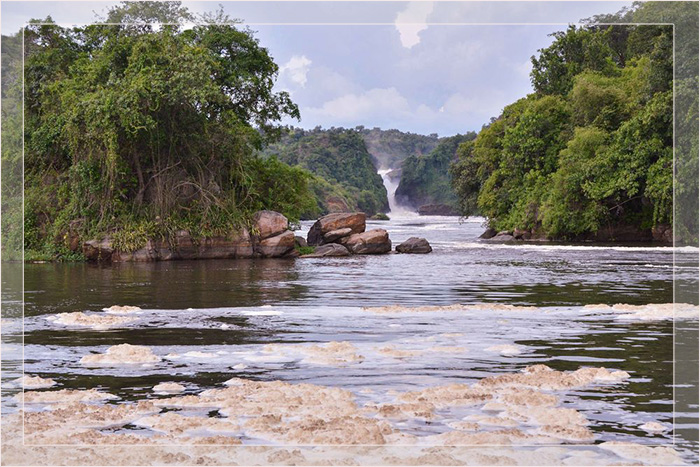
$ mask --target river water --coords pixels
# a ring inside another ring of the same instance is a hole
[[[61,388],[105,390],[125,401],[153,398],[152,386],[171,380],[186,386],[186,393],[197,394],[233,377],[266,381],[305,382],[351,390],[360,402],[387,403],[390,394],[453,383],[472,383],[491,375],[517,372],[528,366],[543,363],[556,370],[572,371],[587,365],[629,372],[630,378],[622,384],[600,384],[559,393],[566,405],[586,415],[597,441],[630,441],[652,445],[676,444],[688,462],[696,461],[697,406],[679,403],[676,407],[676,430],[650,434],[639,427],[650,421],[672,426],[674,388],[697,388],[696,376],[674,385],[674,342],[697,338],[697,319],[647,319],[599,305],[642,305],[670,303],[675,302],[696,303],[697,249],[636,245],[489,244],[478,241],[484,219],[403,215],[388,221],[368,221],[368,228],[386,228],[394,245],[414,236],[427,238],[435,251],[427,255],[356,256],[346,258],[184,261],[147,264],[25,264],[24,269],[24,320],[16,297],[4,296],[3,327],[3,383],[21,376],[21,332],[24,328],[24,373],[54,379]],[[163,359],[155,364],[90,368],[80,363],[81,358],[121,343],[147,346]],[[111,305],[132,305],[142,308],[129,322],[103,330],[66,324],[54,319],[58,313],[82,312],[97,315]],[[363,359],[335,365],[309,358],[304,346],[347,341]],[[446,423],[409,421],[403,428],[408,433],[421,437],[446,431]],[[417,311],[411,307],[455,305],[482,304],[461,310],[443,309]],[[3,394],[3,412],[10,413],[19,407],[11,391]],[[14,280],[21,265],[5,265],[3,281]],[[370,308],[400,305],[382,313]],[[303,221],[301,235],[305,235],[312,223]],[[404,351],[410,358],[396,357],[392,351]]]

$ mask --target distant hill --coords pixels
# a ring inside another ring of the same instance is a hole
[[[279,142],[264,148],[263,155],[276,156],[282,161],[292,166],[300,166],[315,175],[311,182],[311,187],[317,199],[319,211],[323,213],[353,210],[360,210],[370,215],[387,212],[389,208],[386,190],[363,138],[359,131],[341,128],[322,129],[319,127],[313,130],[289,129]]]
[[[398,203],[418,208],[423,205],[446,205],[456,212],[458,205],[458,198],[452,187],[451,178],[449,170],[452,163],[457,160],[457,148],[462,143],[476,138],[476,133],[470,132],[463,135],[456,135],[451,137],[441,138],[435,148],[427,155],[411,155],[404,160],[401,166],[401,179],[395,195]]]
[[[378,168],[399,168],[404,160],[410,156],[420,156],[429,154],[438,144],[441,141],[437,134],[423,135],[402,131],[395,129],[383,130],[377,127],[370,129],[359,126],[354,129],[361,134],[367,146],[367,149],[374,159]]]

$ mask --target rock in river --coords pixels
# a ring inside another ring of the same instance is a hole
[[[265,210],[254,213],[253,221],[260,240],[276,236],[284,232],[288,229],[288,219],[280,213],[274,211]]]
[[[432,252],[432,248],[429,243],[425,238],[412,237],[407,240],[396,247],[396,251],[400,253],[426,254]]]
[[[341,239],[338,241],[354,254],[383,254],[391,251],[391,243],[387,231],[383,229],[374,229],[366,232],[358,233]]]
[[[324,257],[328,257],[349,256],[350,254],[347,248],[338,244],[330,243],[317,247],[314,252],[301,257],[307,258]]]
[[[324,235],[332,231],[348,228],[351,230],[351,234],[357,234],[365,231],[366,223],[366,217],[365,213],[359,212],[353,213],[335,213],[324,216],[317,220],[311,228],[307,236],[307,241],[310,246],[316,246],[324,244]]]
[[[323,243],[332,243],[342,238],[350,235],[353,233],[351,228],[343,228],[341,229],[333,230],[323,235]]]
[[[285,231],[278,235],[264,239],[260,242],[259,249],[261,256],[267,258],[284,256],[294,250],[295,244],[295,237],[293,231]]]
[[[302,247],[307,247],[308,245],[306,239],[300,236],[295,236],[295,246]]]

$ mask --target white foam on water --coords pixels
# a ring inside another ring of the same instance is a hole
[[[483,249],[515,249],[526,250],[549,251],[610,251],[633,252],[651,252],[684,253],[696,253],[700,252],[700,248],[687,246],[685,247],[660,246],[656,247],[630,246],[612,246],[590,245],[552,245],[544,242],[540,243],[508,243],[464,242],[445,242],[445,244],[458,248]]]
[[[497,352],[504,356],[513,356],[522,354],[524,347],[516,345],[506,344],[501,345],[497,345],[489,347],[485,349],[486,351]]]
[[[197,351],[189,351],[181,355],[184,357],[197,358],[203,358],[207,359],[216,357],[216,354],[212,353]]]
[[[281,311],[271,310],[263,310],[259,311],[243,311],[241,314],[248,316],[279,316],[285,314]]]

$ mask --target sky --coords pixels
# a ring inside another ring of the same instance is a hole
[[[478,130],[507,105],[532,92],[529,75],[531,57],[553,41],[549,35],[596,14],[616,12],[632,2],[590,1],[535,1],[513,2],[491,1],[379,2],[339,1],[260,1],[208,2],[184,1],[183,5],[197,13],[213,11],[222,5],[226,13],[249,26],[280,67],[276,90],[286,90],[299,106],[302,119],[282,122],[305,128],[360,125],[444,136]],[[2,1],[0,26],[4,35],[16,32],[29,19],[50,16],[59,24],[87,24],[118,2],[70,1]]]

